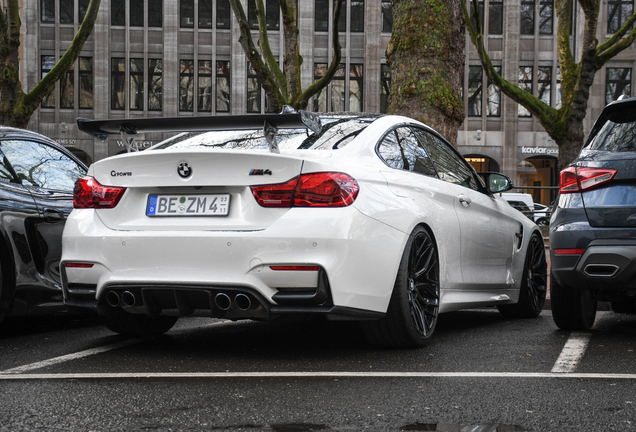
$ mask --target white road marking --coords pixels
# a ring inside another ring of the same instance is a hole
[[[147,378],[151,379],[176,378],[318,378],[322,377],[327,378],[543,378],[609,379],[636,380],[636,374],[567,373],[556,373],[476,372],[205,372],[183,373],[161,373],[90,373],[46,374],[0,374],[0,380],[42,380],[87,379],[140,379]]]
[[[112,344],[86,350],[71,354],[65,355],[42,361],[0,371],[0,375],[5,374],[17,374],[58,364],[86,357],[121,348],[126,347],[146,341],[142,339],[130,339],[118,343]],[[172,333],[180,333],[184,331],[190,331],[198,329],[221,325],[222,324],[234,324],[234,322],[228,321],[222,321],[191,328],[181,328],[171,332]]]
[[[573,373],[584,354],[591,338],[591,333],[573,332],[570,336],[557,360],[554,365],[551,371],[553,373]]]

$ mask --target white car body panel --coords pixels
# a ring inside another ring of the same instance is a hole
[[[95,298],[100,299],[109,285],[118,284],[249,287],[273,304],[278,288],[316,287],[318,272],[270,270],[271,265],[316,265],[326,270],[334,306],[386,313],[402,255],[410,233],[420,224],[429,228],[437,242],[440,265],[440,312],[483,305],[517,302],[528,239],[536,226],[502,199],[431,177],[390,168],[376,155],[376,145],[388,128],[401,124],[423,125],[405,117],[387,116],[377,119],[344,148],[335,150],[288,150],[275,154],[260,150],[152,150],[105,159],[93,164],[88,171],[101,184],[128,188],[115,209],[75,209],[67,220],[63,238],[63,263],[95,263],[92,268],[65,268],[65,277],[68,284],[95,286]],[[353,205],[340,208],[262,208],[254,199],[249,186],[285,182],[300,174],[326,171],[343,172],[354,178],[361,188]],[[147,217],[145,211],[148,194],[195,193],[231,193],[230,215],[222,217]],[[192,165],[193,175],[186,180],[177,176],[176,167],[181,161]],[[271,175],[249,176],[252,169],[270,170]],[[462,194],[470,198],[471,204],[465,207],[458,199]],[[519,248],[517,235],[523,224],[523,242]]]

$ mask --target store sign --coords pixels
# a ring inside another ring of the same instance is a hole
[[[154,145],[156,143],[152,141],[134,141],[136,142],[132,145],[135,147],[139,149],[140,148],[146,149]],[[117,146],[125,148],[126,147],[126,143],[118,140],[117,142]]]
[[[522,151],[521,149],[522,154],[537,154],[552,155],[557,156],[559,152],[558,148],[538,147],[528,147],[522,146]]]
[[[61,145],[65,147],[77,147],[77,140],[73,139],[55,139],[54,141]]]

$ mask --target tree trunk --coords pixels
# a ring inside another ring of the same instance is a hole
[[[464,66],[465,30],[460,0],[392,0],[394,21],[392,37],[387,48],[387,62],[391,68],[392,86],[389,98],[389,113],[408,116],[424,122],[436,130],[454,145],[457,146],[457,132],[464,119],[464,104],[460,96]]]

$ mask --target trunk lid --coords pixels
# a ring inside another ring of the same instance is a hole
[[[304,160],[298,156],[274,154],[264,151],[219,151],[183,150],[177,151],[161,150],[129,154],[100,161],[91,166],[89,173],[102,185],[123,187],[127,188],[119,204],[114,209],[100,209],[96,211],[103,223],[111,229],[122,230],[161,231],[231,230],[248,231],[265,229],[287,212],[289,208],[262,208],[254,198],[249,186],[282,183],[300,175]],[[189,207],[188,202],[194,201],[211,203],[214,198],[229,197],[228,214],[216,215],[193,215],[183,211],[178,214],[148,216],[150,197],[161,199],[161,197],[174,198],[177,207],[180,199],[186,208],[196,208],[196,204]]]

